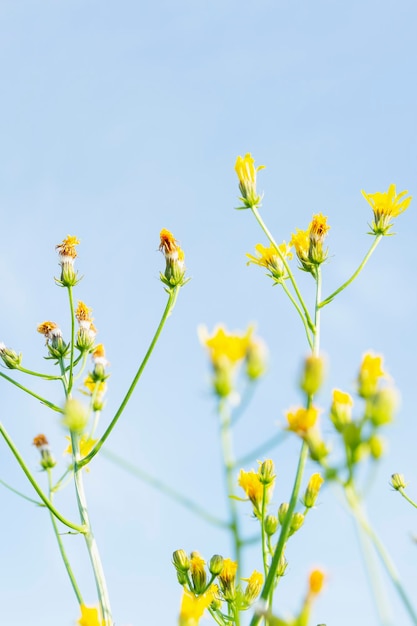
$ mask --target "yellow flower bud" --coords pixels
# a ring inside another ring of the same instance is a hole
[[[190,560],[187,554],[184,549],[180,549],[173,552],[173,563],[176,569],[180,571],[187,572],[190,568],[191,565]]]
[[[305,360],[302,375],[300,382],[300,388],[305,392],[307,396],[312,396],[319,390],[323,383],[325,371],[325,364],[323,358],[315,355],[309,355]]]
[[[396,490],[405,489],[407,484],[405,481],[404,475],[399,473],[393,473],[391,477],[391,486]]]
[[[323,484],[324,480],[319,473],[314,473],[311,477],[307,486],[304,496],[303,502],[306,508],[312,508],[315,504],[322,484]]]

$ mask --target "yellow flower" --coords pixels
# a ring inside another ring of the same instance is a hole
[[[255,570],[254,570],[249,578],[243,578],[242,580],[248,583],[244,593],[244,600],[248,606],[254,602],[261,592],[264,579],[263,574]]]
[[[79,300],[77,308],[75,312],[75,316],[80,325],[85,327],[90,328],[93,318],[91,317],[92,309],[88,307],[84,302],[80,301]]]
[[[279,253],[272,243],[268,248],[259,243],[254,247],[259,256],[254,256],[248,253],[245,255],[249,258],[248,265],[251,263],[264,267],[269,271],[269,275],[277,282],[280,282],[288,276],[282,259],[292,259],[291,246],[284,241],[282,244],[278,245]]]
[[[82,458],[88,455],[93,448],[97,441],[97,439],[93,439],[84,434],[80,437],[79,441],[80,457]],[[66,438],[70,443],[64,453],[67,454],[72,455],[72,450],[71,439],[68,435]]]
[[[226,601],[232,601],[235,599],[236,591],[235,582],[238,564],[234,561],[229,558],[225,558],[223,563],[223,567],[221,572],[218,576],[221,591],[223,596]]]
[[[309,578],[309,593],[315,595],[319,594],[323,588],[325,577],[325,573],[320,570],[316,569],[311,572]]]
[[[247,472],[241,469],[238,478],[238,484],[244,491],[248,498],[252,503],[256,512],[260,514],[261,510],[264,490],[264,486],[260,479],[259,474],[253,470]]]
[[[191,576],[194,584],[194,588],[198,594],[206,585],[206,575],[207,577],[205,566],[206,565],[205,561],[197,551],[193,551],[190,556],[191,556],[190,563]]]
[[[387,375],[382,368],[383,357],[379,355],[375,355],[371,353],[366,353],[363,357],[358,377],[358,394],[364,398],[368,398],[374,395],[377,390],[380,378],[384,377]]]
[[[386,192],[377,192],[372,194],[368,194],[363,190],[360,192],[370,205],[373,211],[374,219],[371,225],[372,233],[376,235],[386,235],[393,224],[391,220],[406,210],[411,202],[412,198],[411,196],[404,198],[408,194],[407,190],[403,191],[397,195],[395,184],[391,184]]]
[[[337,389],[333,389],[333,399],[330,411],[330,417],[336,429],[340,432],[342,431],[344,426],[352,421],[352,416],[353,399],[349,394]]]
[[[62,332],[56,323],[50,321],[46,321],[38,325],[37,331],[45,336],[47,340],[51,340],[57,337],[62,337]]]
[[[206,327],[200,327],[199,332],[200,340],[208,349],[213,366],[219,365],[226,359],[231,363],[236,363],[245,358],[250,342],[251,336],[253,332],[253,327],[249,326],[246,333],[229,333],[222,325],[218,325],[214,330],[212,336],[209,336]]]
[[[323,477],[318,473],[316,473],[311,476],[304,495],[303,502],[306,508],[312,508],[315,504],[321,487],[324,481]]]
[[[63,240],[61,244],[56,245],[55,247],[59,254],[61,258],[64,257],[68,257],[74,259],[77,257],[77,253],[75,247],[77,244],[78,246],[80,242],[77,237],[68,235],[66,239]]]
[[[166,268],[164,274],[160,273],[160,278],[165,285],[170,288],[183,285],[188,281],[184,279],[185,273],[184,253],[172,233],[166,229],[162,229],[160,232],[160,243],[159,250],[164,254],[166,262]]]
[[[210,605],[214,599],[217,587],[212,585],[208,591],[198,596],[195,595],[187,589],[184,589],[181,604],[179,619],[179,626],[197,626],[204,612]]]
[[[235,165],[235,170],[239,180],[239,188],[242,195],[240,198],[244,206],[237,208],[255,208],[260,205],[263,196],[257,194],[256,185],[256,176],[258,171],[266,167],[262,165],[255,168],[254,160],[250,153],[246,153],[244,157],[238,155]]]
[[[313,216],[312,220],[307,230],[302,230],[296,229],[296,233],[293,234],[290,243],[295,248],[296,254],[301,264],[301,269],[314,274],[315,268],[326,260],[328,253],[328,249],[324,250],[323,245],[326,235],[330,228],[327,223],[327,218],[320,213]]]
[[[310,223],[309,230],[309,238],[314,241],[323,243],[325,237],[330,229],[330,227],[327,223],[327,218],[320,213],[313,216],[312,222]]]
[[[81,605],[81,616],[77,622],[78,626],[104,626],[105,622],[100,617],[98,608],[89,608],[84,605]]]
[[[289,430],[293,431],[299,434],[303,434],[314,427],[317,421],[319,413],[319,409],[313,406],[307,409],[302,407],[289,409],[286,413]]]

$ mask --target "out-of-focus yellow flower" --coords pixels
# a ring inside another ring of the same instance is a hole
[[[215,598],[217,586],[213,585],[206,592],[198,596],[197,596],[188,590],[184,588],[181,604],[179,619],[179,626],[197,626],[206,609],[208,608]]]
[[[299,407],[292,408],[286,412],[286,416],[289,430],[293,431],[299,434],[304,434],[315,426],[319,415],[319,409],[313,406],[309,408]]]
[[[0,357],[3,361],[6,366],[10,369],[15,369],[19,367],[21,363],[22,359],[22,354],[17,354],[14,350],[10,349],[2,342],[0,342]]]
[[[80,454],[81,458],[86,457],[93,448],[97,441],[97,439],[91,439],[88,435],[84,434],[79,438],[79,446]],[[65,451],[65,455],[66,454],[72,455],[72,449],[71,438],[67,436],[66,438],[69,442],[69,444]]]
[[[84,606],[86,605],[81,605],[80,610],[81,608],[81,616],[77,622],[78,626],[104,626],[105,622],[104,620],[100,618],[99,611],[97,608],[91,608]]]
[[[379,381],[382,378],[387,376],[382,367],[383,359],[382,355],[375,355],[372,353],[366,353],[363,357],[358,376],[358,394],[364,398],[369,398],[375,394],[377,390]]]
[[[352,414],[353,400],[350,394],[334,388],[333,393],[333,398],[330,413],[330,417],[336,429],[340,432],[343,430],[344,426],[352,421]]]
[[[276,283],[281,282],[288,277],[284,264],[283,259],[288,260],[292,259],[291,246],[284,241],[282,244],[278,245],[279,253],[273,244],[268,247],[266,247],[261,244],[257,244],[255,248],[257,255],[255,256],[248,253],[245,255],[249,258],[248,265],[252,263],[267,269],[270,275]]]
[[[266,167],[262,165],[255,168],[255,161],[249,152],[243,157],[238,155],[235,165],[235,170],[239,180],[239,188],[242,195],[239,199],[243,202],[243,206],[237,208],[254,208],[260,206],[263,197],[257,193],[256,184],[256,176],[258,171]]]
[[[324,583],[325,579],[325,575],[323,571],[316,569],[311,572],[309,578],[309,593],[315,595],[319,594],[322,590]]]
[[[33,440],[33,444],[39,451],[41,455],[40,466],[45,470],[52,468],[57,464],[51,453],[48,440],[44,434],[38,434]]]
[[[251,501],[257,514],[261,514],[264,486],[260,480],[259,474],[253,470],[249,471],[245,471],[241,468],[238,478],[238,484],[244,491],[249,500]]]
[[[268,350],[264,341],[258,337],[252,336],[249,341],[246,354],[246,373],[249,379],[253,381],[256,380],[265,374],[267,367]]]
[[[183,286],[187,281],[185,278],[185,257],[184,252],[179,245],[178,242],[170,231],[166,229],[162,229],[160,232],[160,241],[159,250],[164,254],[166,262],[166,266],[164,274],[160,273],[161,280],[167,287],[171,289],[176,286]]]
[[[373,211],[374,219],[371,225],[372,233],[376,235],[387,235],[393,224],[392,219],[396,217],[406,210],[411,202],[412,197],[405,197],[409,192],[406,190],[396,194],[396,184],[391,184],[386,192],[378,192],[369,194],[362,190],[362,194],[370,205]]]
[[[80,244],[80,242],[76,236],[72,236],[68,235],[62,242],[62,243],[55,246],[56,249],[62,260],[63,257],[69,257],[75,259],[77,256],[76,246]]]
[[[248,583],[244,593],[244,599],[248,606],[254,602],[261,592],[264,579],[263,574],[256,570],[254,570],[249,578],[243,578],[242,580]]]

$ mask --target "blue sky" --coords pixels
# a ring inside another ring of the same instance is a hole
[[[70,233],[81,240],[77,265],[83,277],[76,295],[91,307],[112,368],[105,420],[110,418],[148,345],[166,300],[158,277],[164,261],[157,251],[160,228],[169,228],[181,242],[192,281],[184,288],[139,387],[108,448],[192,496],[218,513],[225,512],[213,401],[208,388],[208,365],[197,339],[197,324],[243,329],[253,321],[270,348],[270,368],[236,434],[239,456],[277,431],[285,408],[298,401],[295,380],[307,348],[301,327],[284,296],[253,266],[247,268],[245,257],[263,237],[249,212],[236,212],[238,189],[233,167],[236,156],[249,151],[265,166],[258,183],[265,192],[262,214],[278,240],[288,239],[295,228],[306,228],[313,212],[328,214],[330,258],[324,273],[324,294],[328,294],[350,275],[368,248],[370,211],[359,190],[384,191],[392,182],[416,196],[416,91],[415,78],[417,8],[414,2],[258,1],[107,2],[0,0],[1,149],[0,154],[0,214],[2,238],[0,249],[0,340],[23,354],[26,366],[45,368],[43,339],[35,330],[41,321],[54,319],[69,333],[65,293],[52,282],[59,270],[54,246]],[[384,239],[362,276],[323,313],[322,347],[331,368],[319,403],[327,407],[332,386],[351,390],[361,356],[368,348],[384,354],[386,366],[402,391],[402,404],[396,423],[389,429],[390,451],[379,468],[369,500],[370,515],[394,557],[406,585],[415,575],[413,511],[388,488],[393,471],[405,472],[413,491],[415,470],[415,258],[416,214],[414,204],[395,224],[396,236]],[[176,622],[180,593],[170,561],[174,548],[198,549],[207,557],[230,550],[226,537],[104,459],[96,459],[86,480],[93,521],[103,555],[117,626]],[[3,488],[0,530],[3,540],[0,594],[0,621],[8,626],[71,626],[78,614],[45,511],[33,508]],[[329,490],[290,549],[282,612],[298,607],[309,567],[319,564],[329,572],[329,584],[315,611],[317,622],[345,626],[354,622],[377,626],[353,526],[336,493]],[[1,382],[2,420],[34,469],[38,466],[32,436],[45,431],[63,468],[63,430],[45,408]],[[287,498],[298,444],[292,441],[274,452],[278,478],[276,505]],[[68,537],[87,600],[93,604],[95,597],[82,542]],[[0,478],[31,493],[4,444],[0,456]],[[407,623],[396,596],[387,585],[394,623]],[[308,301],[313,297],[311,278],[299,277]],[[76,512],[63,497],[59,502],[69,515]],[[60,402],[60,389],[52,388],[51,397]]]

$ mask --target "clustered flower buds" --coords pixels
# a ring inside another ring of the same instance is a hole
[[[20,366],[22,359],[22,354],[17,354],[14,350],[7,348],[3,342],[0,342],[0,357],[5,365],[10,369],[16,369]]]

